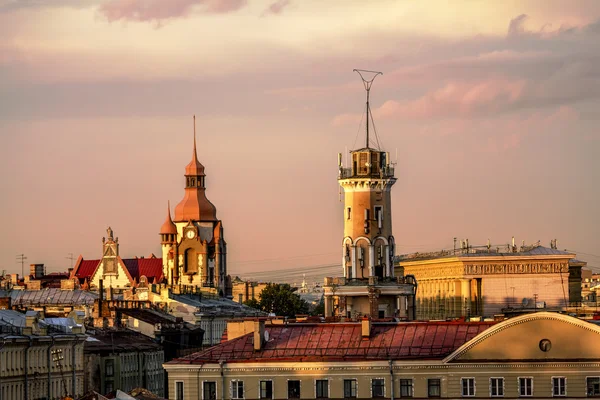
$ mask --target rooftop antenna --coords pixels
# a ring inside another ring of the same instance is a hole
[[[361,78],[363,82],[364,87],[366,91],[366,111],[367,115],[366,122],[366,148],[369,148],[369,130],[370,108],[370,90],[373,82],[378,75],[383,75],[383,73],[378,71],[363,70],[359,69],[354,69],[353,71],[358,73]],[[374,74],[370,79],[365,79],[364,74]]]
[[[20,262],[21,264],[22,272],[21,276],[24,280],[24,261],[28,259],[27,258],[24,254],[20,254],[16,256],[17,262]]]
[[[74,256],[73,253],[68,253],[69,255],[70,256],[66,257],[65,258],[70,260],[71,262],[71,270],[73,267]]]

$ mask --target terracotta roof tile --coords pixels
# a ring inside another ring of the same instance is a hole
[[[82,259],[80,264],[75,272],[75,276],[81,279],[85,278],[89,278],[95,271],[100,261],[99,259],[93,260],[84,260]]]
[[[440,359],[448,355],[465,343],[493,325],[495,322],[418,322],[414,323],[393,323],[373,324],[370,338],[363,340],[361,325],[354,323],[330,324],[292,324],[280,326],[266,326],[270,338],[261,351],[253,351],[253,334],[248,334],[226,342],[206,350],[169,362],[177,364],[210,363],[222,360],[229,362],[275,361],[298,360],[315,361],[365,359]]]
[[[123,262],[133,279],[135,279],[138,283],[141,276],[146,276],[149,283],[157,282],[161,280],[163,276],[163,270],[162,259],[156,258],[140,258],[138,259],[123,259]]]
[[[132,278],[139,282],[140,277],[143,275],[147,277],[149,283],[159,282],[163,277],[163,270],[162,259],[158,258],[135,258],[133,259],[122,259],[123,263],[127,269]],[[80,279],[91,278],[101,260],[84,260],[82,259],[74,275]]]

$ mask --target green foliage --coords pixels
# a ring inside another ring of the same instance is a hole
[[[260,292],[260,301],[253,300],[247,300],[244,304],[258,309],[268,313],[273,313],[277,316],[281,316],[294,317],[299,314],[307,314],[309,309],[309,305],[305,300],[301,299],[299,295],[295,293],[296,288],[292,288],[289,284],[282,284],[270,283]]]
[[[243,304],[256,309],[259,310],[261,310],[260,302],[257,300],[253,298],[243,302]]]
[[[311,312],[311,315],[314,316],[323,316],[325,311],[324,308],[324,296],[321,296],[319,303],[317,304]]]

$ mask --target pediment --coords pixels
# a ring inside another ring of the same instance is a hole
[[[600,328],[588,322],[562,314],[546,312],[542,312],[515,317],[502,322],[488,329],[462,346],[444,360],[446,362],[463,362],[487,360],[526,361],[537,360],[541,361],[577,359],[600,360],[600,347],[594,344],[600,342]]]

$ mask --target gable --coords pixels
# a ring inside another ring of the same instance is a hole
[[[600,359],[600,345],[596,345],[600,340],[600,328],[587,322],[565,315],[547,312],[541,312],[517,317],[502,322],[482,333],[461,347],[444,361],[449,362],[466,362],[474,360],[504,360],[517,361],[533,360]]]
[[[97,287],[99,286],[99,279],[105,279],[105,287],[112,286],[112,287],[123,288],[134,284],[134,280],[129,273],[120,257],[114,258],[103,258],[94,273],[92,279],[92,284]],[[110,264],[107,270],[107,262]],[[108,273],[107,277],[104,276]]]

